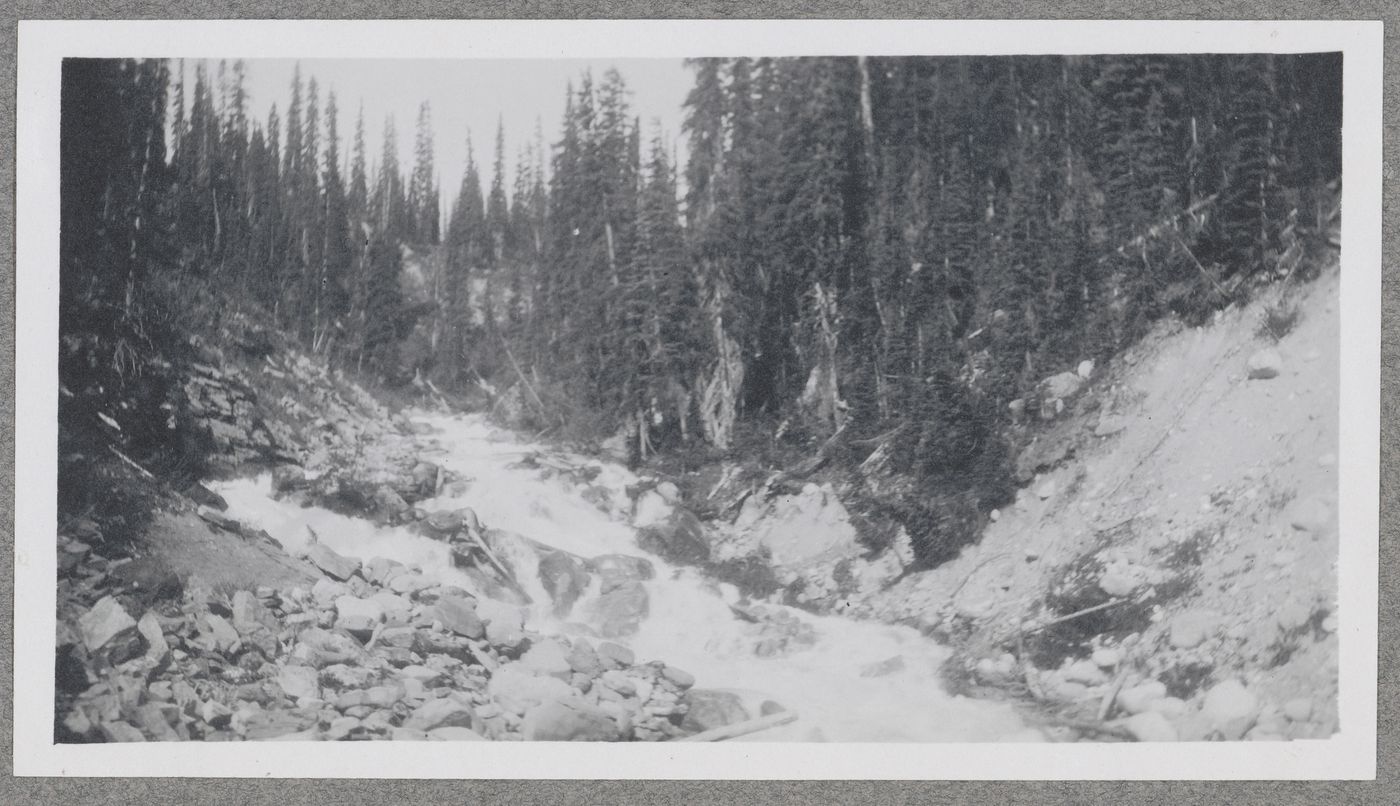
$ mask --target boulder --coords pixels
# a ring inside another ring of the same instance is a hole
[[[1220,615],[1214,611],[1202,610],[1195,610],[1182,613],[1173,618],[1170,627],[1170,643],[1174,648],[1187,649],[1195,647],[1214,636],[1220,622]]]
[[[461,703],[450,697],[428,700],[416,709],[403,723],[403,727],[413,730],[430,731],[438,728],[451,727],[472,728],[473,712],[470,706]]]
[[[567,616],[574,604],[588,587],[590,577],[579,560],[571,554],[561,551],[552,551],[543,554],[539,559],[538,570],[539,578],[545,590],[554,602],[553,613],[561,619]]]
[[[274,468],[271,475],[272,487],[275,492],[286,492],[306,486],[308,482],[305,470],[300,466],[288,464]]]
[[[381,590],[368,598],[379,605],[382,610],[385,623],[392,626],[401,626],[409,624],[412,618],[412,602],[403,596],[387,591]]]
[[[486,637],[486,626],[477,613],[475,600],[457,596],[442,596],[434,608],[434,617],[450,631],[462,636],[475,640]]]
[[[1201,712],[1210,722],[1213,729],[1218,731],[1228,740],[1236,740],[1242,737],[1253,725],[1260,711],[1259,698],[1238,681],[1232,679],[1220,682],[1208,690],[1202,703]]]
[[[231,651],[239,644],[241,639],[239,634],[229,621],[214,613],[206,613],[200,616],[199,626],[201,637],[217,651],[226,653]]]
[[[294,665],[282,667],[278,672],[276,680],[281,689],[294,701],[302,699],[319,699],[321,695],[319,676],[314,668]]]
[[[609,554],[591,558],[586,566],[601,577],[601,592],[606,593],[628,581],[641,581],[653,579],[656,573],[652,563],[644,558],[620,554]]]
[[[376,599],[364,599],[348,595],[339,597],[335,601],[336,618],[335,625],[337,629],[342,629],[363,640],[368,640],[373,631],[384,619],[384,608]]]
[[[460,511],[449,511],[442,510],[429,513],[425,521],[426,525],[433,531],[445,535],[454,533],[463,527],[463,519]]]
[[[313,627],[302,631],[298,637],[298,642],[292,651],[292,657],[315,668],[320,668],[339,663],[358,663],[364,653],[359,643],[351,636],[342,632],[335,632]]]
[[[470,728],[462,726],[444,726],[428,731],[428,739],[436,741],[486,741],[485,737]]]
[[[374,557],[365,564],[362,570],[362,574],[367,581],[377,585],[385,585],[398,573],[406,567],[398,561],[381,557]]]
[[[637,547],[679,564],[698,565],[710,560],[710,548],[703,525],[692,512],[677,507],[669,517],[659,522],[640,527],[637,534]]]
[[[625,583],[600,596],[591,603],[591,610],[600,633],[606,637],[618,637],[636,633],[640,627],[641,622],[649,613],[649,597],[645,588],[640,582],[633,581]]]
[[[1044,397],[1061,400],[1070,398],[1079,392],[1084,383],[1084,378],[1073,372],[1062,372],[1045,379],[1041,384],[1041,390]]]
[[[576,673],[584,675],[590,678],[595,677],[602,672],[602,662],[594,648],[586,639],[579,638],[574,640],[567,657],[571,670]]]
[[[1247,361],[1248,379],[1271,379],[1276,377],[1280,374],[1283,362],[1280,353],[1275,349],[1270,347],[1261,349],[1251,354]]]
[[[342,581],[350,579],[360,567],[360,561],[342,556],[323,543],[315,542],[307,549],[307,558],[318,568],[323,572],[334,579]]]
[[[677,688],[681,690],[689,689],[694,686],[695,678],[692,674],[673,666],[667,665],[662,668],[662,677],[673,684]]]
[[[1087,359],[1081,361],[1077,368],[1077,373],[1079,377],[1087,380],[1092,376],[1095,366],[1095,361]]]
[[[543,703],[528,710],[522,724],[522,732],[526,740],[537,741],[615,741],[621,737],[619,725],[602,710],[576,697]]]
[[[1176,730],[1168,719],[1163,715],[1155,711],[1147,711],[1134,715],[1123,721],[1123,725],[1138,742],[1176,741],[1178,738]]]
[[[409,510],[409,505],[392,486],[385,484],[376,488],[373,495],[373,502],[376,513],[382,517],[393,519],[398,517]]]
[[[752,719],[752,715],[745,706],[742,697],[734,692],[717,689],[698,689],[692,688],[683,695],[682,700],[688,709],[681,726],[686,731],[696,733]]]
[[[137,623],[137,630],[145,640],[147,646],[146,657],[158,665],[162,663],[168,658],[170,651],[168,644],[164,638],[163,631],[158,618],[153,611],[147,611]]]
[[[1167,690],[1164,684],[1155,680],[1150,680],[1133,686],[1124,688],[1117,696],[1117,702],[1120,708],[1130,714],[1137,714],[1150,710],[1152,703],[1166,696]]]
[[[254,594],[246,590],[239,590],[234,593],[232,600],[232,622],[235,629],[242,635],[248,635],[263,627],[276,626],[275,620]]]
[[[597,646],[596,653],[605,668],[624,668],[635,664],[635,654],[628,648],[612,642],[604,641]]]
[[[566,699],[574,695],[570,685],[556,678],[537,676],[521,668],[516,664],[509,664],[499,668],[492,676],[487,686],[488,693],[504,708],[515,713],[523,714],[527,709],[545,702]]]
[[[568,654],[564,647],[555,640],[545,639],[535,644],[519,658],[519,662],[522,667],[536,674],[555,677],[567,682],[571,677],[573,670],[568,658]]]

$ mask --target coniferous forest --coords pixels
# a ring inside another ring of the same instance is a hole
[[[1312,252],[1331,249],[1323,222],[1341,174],[1341,55],[902,57],[696,59],[685,114],[686,161],[676,165],[668,133],[636,117],[621,74],[581,75],[565,94],[562,130],[534,136],[507,177],[504,133],[497,131],[490,165],[470,163],[455,187],[438,186],[433,140],[472,133],[435,131],[427,103],[409,132],[388,121],[366,121],[355,103],[299,72],[285,108],[252,109],[242,62],[184,66],[157,60],[66,60],[63,71],[61,328],[64,334],[102,330],[138,351],[200,309],[210,316],[253,310],[336,366],[393,387],[428,383],[448,396],[513,395],[534,429],[588,429],[597,439],[623,431],[637,463],[693,454],[791,458],[884,471],[903,482],[877,503],[912,534],[923,562],[937,563],[1015,490],[1009,448],[1044,378],[1117,353],[1165,316],[1196,324],[1265,283],[1291,278]],[[366,126],[383,126],[381,153],[366,153]],[[413,137],[414,165],[399,165],[398,137]]]

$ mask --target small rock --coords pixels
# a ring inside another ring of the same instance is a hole
[[[1080,362],[1077,368],[1077,373],[1080,378],[1088,380],[1092,375],[1095,367],[1095,361],[1086,359]]]
[[[367,581],[381,586],[386,584],[398,573],[406,567],[398,561],[381,557],[374,557],[365,564],[362,570],[362,574]]]
[[[1057,486],[1053,480],[1047,480],[1037,487],[1036,492],[1037,497],[1043,500],[1047,500],[1055,495]]]
[[[1313,704],[1311,700],[1307,698],[1295,698],[1285,703],[1282,710],[1284,715],[1290,720],[1294,722],[1306,722],[1311,718],[1313,711]]]
[[[1294,505],[1290,518],[1290,523],[1293,528],[1316,536],[1323,536],[1336,527],[1336,517],[1331,506],[1322,498],[1314,496],[1302,499]]]
[[[1222,733],[1227,740],[1236,740],[1243,736],[1253,724],[1259,712],[1259,699],[1237,680],[1227,680],[1217,684],[1207,691],[1202,706],[1202,712],[1211,722],[1212,727]]]
[[[1249,379],[1271,379],[1277,377],[1280,373],[1283,361],[1279,352],[1273,348],[1263,348],[1252,354],[1247,361]]]
[[[1138,742],[1165,742],[1176,741],[1178,737],[1177,732],[1167,717],[1155,711],[1146,711],[1134,715],[1123,721],[1123,725]]]
[[[580,638],[575,639],[568,655],[568,660],[571,668],[574,672],[592,677],[597,676],[602,670],[602,663],[597,653],[587,640]]]

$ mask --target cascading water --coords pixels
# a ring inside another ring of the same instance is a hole
[[[753,625],[735,616],[739,595],[731,585],[714,583],[692,568],[674,566],[638,548],[631,503],[625,488],[638,479],[620,466],[605,463],[585,487],[567,473],[552,475],[519,460],[529,456],[553,457],[566,469],[600,465],[521,441],[516,435],[494,428],[482,417],[420,414],[413,419],[435,427],[434,442],[422,454],[464,481],[420,505],[430,511],[472,507],[485,525],[585,558],[617,553],[649,559],[657,573],[644,583],[649,599],[648,614],[635,634],[614,639],[631,647],[639,660],[658,659],[692,673],[698,687],[740,690],[755,704],[769,698],[798,713],[796,722],[744,738],[774,741],[1038,741],[1042,734],[1023,725],[1009,705],[951,696],[940,687],[936,673],[949,651],[910,628],[815,615],[775,605],[763,606],[797,628],[805,639],[778,654],[756,655]],[[472,589],[470,578],[453,566],[448,545],[401,527],[381,527],[365,520],[273,498],[269,476],[218,484],[232,515],[266,530],[293,552],[307,544],[311,531],[336,552],[366,560],[378,556],[417,566],[430,578]],[[598,580],[563,619],[557,618],[537,572],[538,554],[521,541],[497,545],[533,603],[526,614],[526,627],[546,634],[576,630],[570,622],[587,621],[598,592]],[[862,669],[898,657],[893,670],[880,676],[862,677]]]

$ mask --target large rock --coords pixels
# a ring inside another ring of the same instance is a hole
[[[609,554],[595,557],[588,561],[588,568],[601,576],[601,592],[606,593],[630,581],[642,581],[654,578],[655,570],[651,562],[644,558],[621,554]]]
[[[475,640],[486,636],[486,626],[477,613],[475,600],[454,596],[443,596],[438,602],[433,611],[436,619],[442,623],[447,629],[457,634]]]
[[[363,572],[364,578],[371,583],[382,586],[388,584],[395,575],[402,572],[407,566],[395,560],[379,557],[373,557],[364,565]]]
[[[521,656],[519,661],[522,667],[536,674],[556,677],[566,682],[570,680],[573,670],[569,660],[568,653],[557,641],[546,639],[535,644]]]
[[[1049,377],[1042,381],[1041,390],[1044,396],[1051,399],[1068,399],[1078,393],[1082,387],[1085,379],[1075,372],[1063,372]]]
[[[1193,610],[1178,615],[1172,620],[1170,630],[1170,642],[1173,647],[1179,649],[1189,649],[1197,646],[1215,635],[1220,623],[1220,615],[1214,611],[1202,610]]]
[[[165,639],[159,620],[154,612],[147,611],[137,623],[137,628],[147,644],[146,657],[158,664],[164,663],[170,653],[169,646]]]
[[[708,561],[711,555],[703,525],[693,513],[677,507],[668,518],[658,523],[644,526],[637,531],[637,544],[639,548],[658,555],[670,561],[683,564],[698,565]]]
[[[547,702],[566,699],[574,695],[569,684],[553,677],[535,675],[521,668],[516,664],[509,664],[501,667],[493,674],[488,684],[487,691],[503,708],[522,715],[528,708]]]
[[[272,485],[274,492],[285,492],[307,486],[307,479],[305,471],[301,466],[287,464],[279,466],[273,469],[271,476]]]
[[[545,703],[528,710],[522,724],[524,739],[534,741],[614,741],[620,738],[619,724],[597,707],[577,698],[570,698]]]
[[[717,689],[698,689],[692,688],[683,695],[682,702],[687,706],[688,710],[681,727],[687,731],[697,733],[752,719],[752,715],[745,706],[742,697],[734,692]]]
[[[277,683],[288,696],[295,701],[305,698],[310,699],[318,699],[321,695],[319,677],[315,669],[307,666],[284,666],[279,671],[277,677]]]
[[[574,604],[588,587],[590,577],[579,560],[569,553],[561,551],[552,551],[544,554],[539,558],[538,571],[539,578],[545,590],[554,602],[553,611],[555,616],[562,619],[566,617]]]
[[[364,599],[348,595],[337,598],[335,602],[336,617],[335,628],[346,630],[362,640],[368,640],[373,631],[384,619],[384,610],[382,605],[374,599]]]
[[[1153,742],[1176,741],[1178,737],[1177,732],[1168,719],[1160,713],[1153,711],[1139,713],[1124,720],[1123,725],[1138,742]]]
[[[637,632],[643,619],[649,614],[649,599],[646,589],[639,581],[627,582],[600,596],[591,603],[591,609],[600,634],[610,638],[630,635]]]
[[[321,542],[315,542],[307,549],[307,557],[315,566],[332,578],[343,581],[351,578],[360,567],[360,561],[342,556]]]
[[[137,623],[112,596],[107,596],[97,602],[93,608],[79,618],[79,629],[85,646],[90,654],[105,653],[113,664],[121,663],[142,654],[145,648]]]
[[[416,730],[430,731],[441,727],[458,727],[471,729],[474,712],[470,707],[451,698],[447,697],[427,701],[416,709],[403,723],[403,727]]]
[[[393,487],[386,484],[375,489],[373,496],[373,501],[376,513],[382,517],[392,520],[397,518],[410,509],[409,505]]]
[[[359,643],[351,636],[342,632],[334,632],[314,627],[303,630],[298,637],[298,642],[292,651],[292,657],[308,665],[318,668],[340,663],[358,663],[362,658],[364,653]]]

